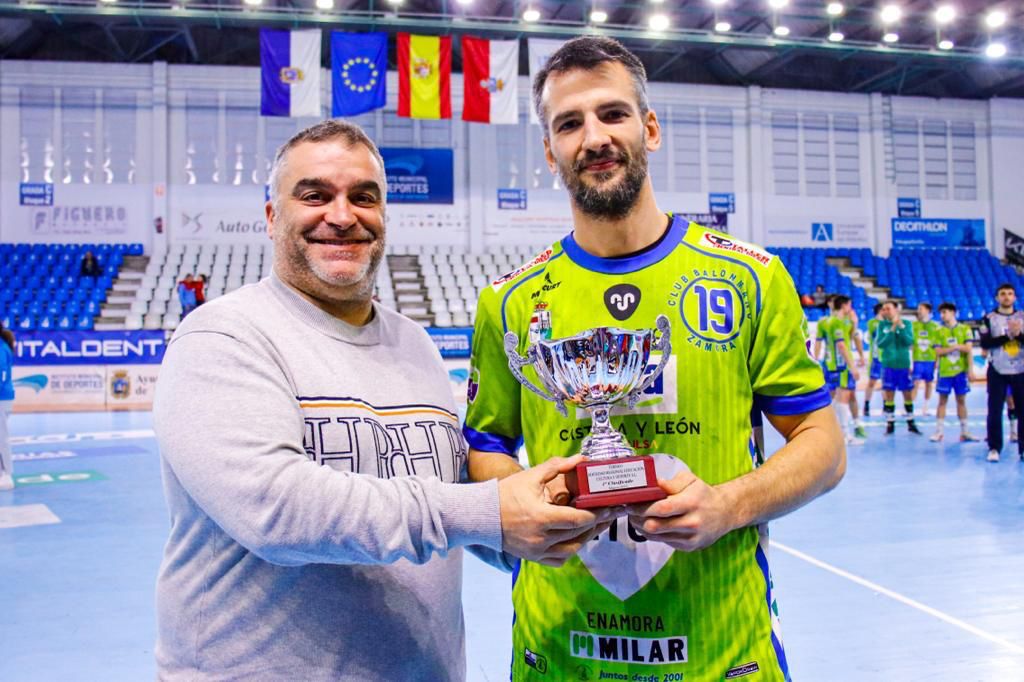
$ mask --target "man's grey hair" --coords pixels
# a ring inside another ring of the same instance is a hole
[[[280,147],[276,152],[269,175],[270,197],[275,214],[279,211],[281,171],[286,163],[288,151],[299,144],[307,142],[315,143],[342,138],[349,146],[364,145],[380,165],[382,178],[382,202],[386,200],[386,178],[383,159],[376,145],[359,125],[339,119],[328,119],[313,125],[297,133]]]
[[[634,92],[641,116],[645,116],[650,109],[647,91],[647,78],[645,68],[639,58],[619,42],[611,38],[598,36],[582,36],[568,41],[552,54],[544,66],[535,76],[532,86],[533,103],[546,139],[550,133],[546,117],[547,112],[542,101],[543,90],[550,75],[565,73],[577,69],[588,71],[607,63],[620,63],[627,69],[633,82]]]

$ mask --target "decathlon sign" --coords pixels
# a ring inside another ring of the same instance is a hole
[[[985,221],[981,219],[957,219],[893,218],[892,223],[892,246],[897,247],[984,247],[986,243]]]
[[[141,331],[61,332],[24,333],[18,336],[16,365],[72,365],[77,364],[100,365],[127,364],[160,364],[167,346],[163,331]]]

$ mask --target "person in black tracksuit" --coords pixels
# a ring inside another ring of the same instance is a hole
[[[988,351],[989,363],[987,378],[988,408],[987,423],[988,461],[997,462],[1003,445],[1002,410],[1008,387],[1016,406],[1024,406],[1024,324],[1024,311],[1017,311],[1014,307],[1016,296],[1014,286],[1004,283],[996,291],[997,308],[985,315],[979,329],[981,337],[981,347]],[[1024,462],[1024,419],[1017,421],[1018,435],[1017,442],[1019,456]]]

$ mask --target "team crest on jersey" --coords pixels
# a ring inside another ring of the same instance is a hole
[[[756,246],[742,241],[711,232],[705,232],[700,239],[700,244],[717,250],[740,254],[752,258],[762,265],[767,266],[771,261],[773,257],[771,254]]]
[[[531,345],[543,340],[550,340],[552,332],[551,313],[546,302],[538,302],[535,306],[534,310],[531,316],[529,328],[529,338]]]
[[[727,352],[737,349],[737,339],[744,324],[752,317],[751,304],[751,288],[747,279],[724,268],[694,269],[688,274],[680,275],[669,294],[668,305],[677,309],[683,326],[682,336],[687,343],[707,352]]]
[[[501,276],[491,284],[492,288],[497,292],[506,283],[514,280],[529,270],[540,264],[545,263],[551,259],[554,249],[551,247],[537,255],[534,259],[511,272]]]

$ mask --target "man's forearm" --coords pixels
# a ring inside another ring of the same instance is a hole
[[[501,479],[521,471],[522,467],[515,457],[504,453],[486,452],[470,448],[468,458],[468,470],[470,482],[478,482],[493,479]]]
[[[787,444],[756,470],[717,487],[732,499],[734,512],[733,528],[739,528],[766,522],[791,512],[831,489],[839,482],[845,473],[846,457],[840,429],[832,407],[827,407],[808,415],[792,429],[787,428],[794,418],[768,415],[769,420],[784,433],[790,431]]]

